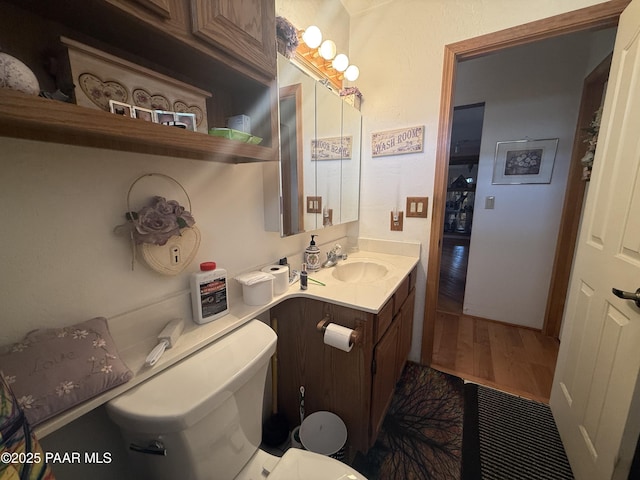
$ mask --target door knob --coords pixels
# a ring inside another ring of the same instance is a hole
[[[612,293],[618,297],[623,299],[632,300],[635,302],[636,306],[640,307],[640,288],[636,290],[635,294],[631,292],[627,292],[614,288],[612,288]]]

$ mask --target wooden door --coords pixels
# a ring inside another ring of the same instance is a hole
[[[602,480],[627,477],[640,429],[640,392],[636,391],[640,369],[640,308],[633,302],[617,298],[612,292],[612,287],[634,292],[640,285],[640,147],[638,140],[640,124],[640,0],[633,0],[621,16],[606,97],[591,183],[589,188],[570,288],[563,335],[550,403],[576,479]]]

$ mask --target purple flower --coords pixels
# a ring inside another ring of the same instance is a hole
[[[167,201],[164,197],[156,196],[153,197],[150,205],[143,208],[137,212],[128,212],[127,217],[133,224],[133,234],[137,244],[146,243],[161,245],[165,245],[172,236],[180,235],[180,229],[194,226],[195,221],[190,212],[185,210],[177,201],[173,200]]]
[[[134,235],[138,243],[150,243],[158,245],[164,245],[171,236],[179,234],[179,228],[176,216],[163,214],[152,207],[143,207],[138,213],[138,217],[135,223],[135,228]]]

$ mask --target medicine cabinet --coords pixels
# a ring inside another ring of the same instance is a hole
[[[278,53],[278,77],[280,133],[280,159],[277,173],[273,165],[265,165],[265,228],[269,231],[279,231],[282,237],[330,226],[357,220],[359,206],[361,132],[361,114],[357,109],[342,100],[340,96],[299,68],[283,56]]]

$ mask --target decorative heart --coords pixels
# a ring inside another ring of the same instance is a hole
[[[199,229],[195,226],[188,228],[181,229],[181,235],[171,237],[165,245],[141,244],[142,256],[148,266],[157,272],[166,275],[176,275],[180,273],[192,262],[195,257],[199,247],[201,239],[201,235]]]
[[[126,103],[128,96],[128,91],[125,86],[115,81],[103,81],[98,77],[90,73],[82,73],[78,78],[81,89],[92,102],[105,111],[109,111],[109,100],[112,100]]]
[[[153,110],[159,110],[170,111],[170,102],[166,97],[160,94],[152,94],[143,89],[139,88],[134,90],[132,95],[134,104],[141,107]]]
[[[201,108],[197,106],[193,105],[188,105],[184,102],[179,100],[173,103],[173,111],[180,113],[191,113],[195,114],[196,121],[196,125],[199,127],[203,119],[203,112]]]

